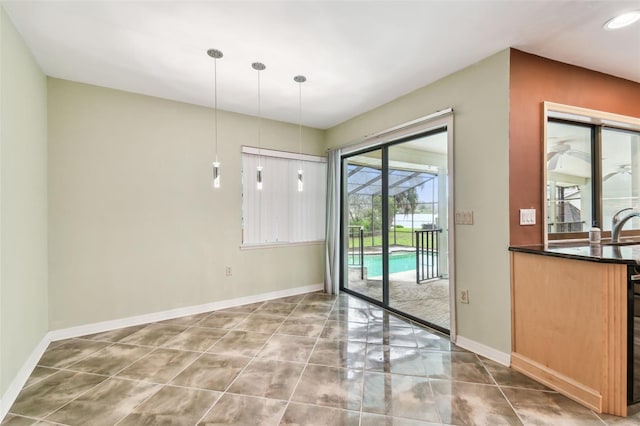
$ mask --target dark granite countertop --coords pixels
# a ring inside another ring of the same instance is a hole
[[[606,263],[616,263],[632,265],[640,265],[640,243],[636,244],[616,246],[608,245],[605,242],[601,244],[575,243],[564,243],[544,245],[526,246],[513,246],[509,247],[510,251],[527,253],[588,261]]]

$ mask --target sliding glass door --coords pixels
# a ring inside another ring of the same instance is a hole
[[[388,192],[390,208],[389,253],[389,307],[448,330],[450,313],[449,307],[450,301],[448,274],[448,263],[447,154],[447,132],[443,130],[405,142],[392,145],[388,147]]]
[[[383,232],[384,226],[382,218],[382,149],[370,151],[343,159],[343,174],[346,178],[346,184],[343,195],[344,205],[348,206],[347,213],[343,220],[347,247],[345,259],[348,273],[343,281],[344,287],[379,302],[383,302]]]
[[[446,128],[439,129],[389,143],[375,149],[353,153],[343,157],[343,270],[342,289],[444,331],[450,330],[450,296],[448,236],[449,200],[448,177],[448,136]]]

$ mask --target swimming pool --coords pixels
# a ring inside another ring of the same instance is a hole
[[[415,270],[416,266],[416,254],[412,252],[408,253],[406,252],[401,252],[399,253],[391,253],[389,256],[389,273],[394,273]],[[364,265],[367,269],[367,277],[371,278],[383,275],[382,274],[382,254],[376,254],[374,255],[364,255]]]

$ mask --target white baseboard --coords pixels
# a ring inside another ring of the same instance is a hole
[[[511,358],[510,353],[505,353],[498,350],[462,336],[457,335],[456,341],[456,345],[501,364],[508,367],[510,366]]]
[[[248,304],[254,303],[323,290],[324,284],[316,284],[306,286],[243,297],[164,311],[95,323],[63,329],[50,331],[41,340],[24,364],[0,400],[0,423],[4,419],[24,385],[39,361],[50,342],[60,340],[108,331],[115,329],[186,316]]]
[[[254,303],[285,297],[317,291],[324,289],[323,284],[315,284],[307,286],[243,297],[199,305],[191,306],[135,316],[114,320],[106,321],[52,331],[48,333],[50,341],[55,341],[113,330],[116,329],[192,315]]]
[[[29,356],[5,392],[0,401],[0,423],[3,420],[26,382],[35,368],[37,364],[50,342],[47,333],[38,344]]]

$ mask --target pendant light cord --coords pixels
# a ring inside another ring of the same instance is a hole
[[[302,148],[301,150],[302,144],[302,93],[301,95],[302,82],[298,82],[299,90],[299,141],[298,146],[299,150],[299,154],[302,155]],[[303,165],[302,156],[300,159],[300,168],[302,171]]]
[[[258,92],[258,156],[259,154],[258,162],[258,166],[261,166],[261,91],[260,70],[258,70],[257,84]]]
[[[297,75],[292,79],[298,83],[299,89],[299,115],[298,119],[299,123],[299,135],[298,148],[298,152],[300,156],[300,170],[304,169],[303,168],[302,151],[302,84],[308,79],[303,75]]]
[[[217,58],[214,58],[214,127],[215,149],[215,161],[218,162],[218,130],[217,117],[218,113],[217,92]]]
[[[257,62],[252,63],[252,68],[258,72],[257,78],[258,100],[258,161],[258,167],[262,166],[261,165],[261,120],[262,116],[261,109],[261,81],[260,72],[267,68],[263,63]]]

